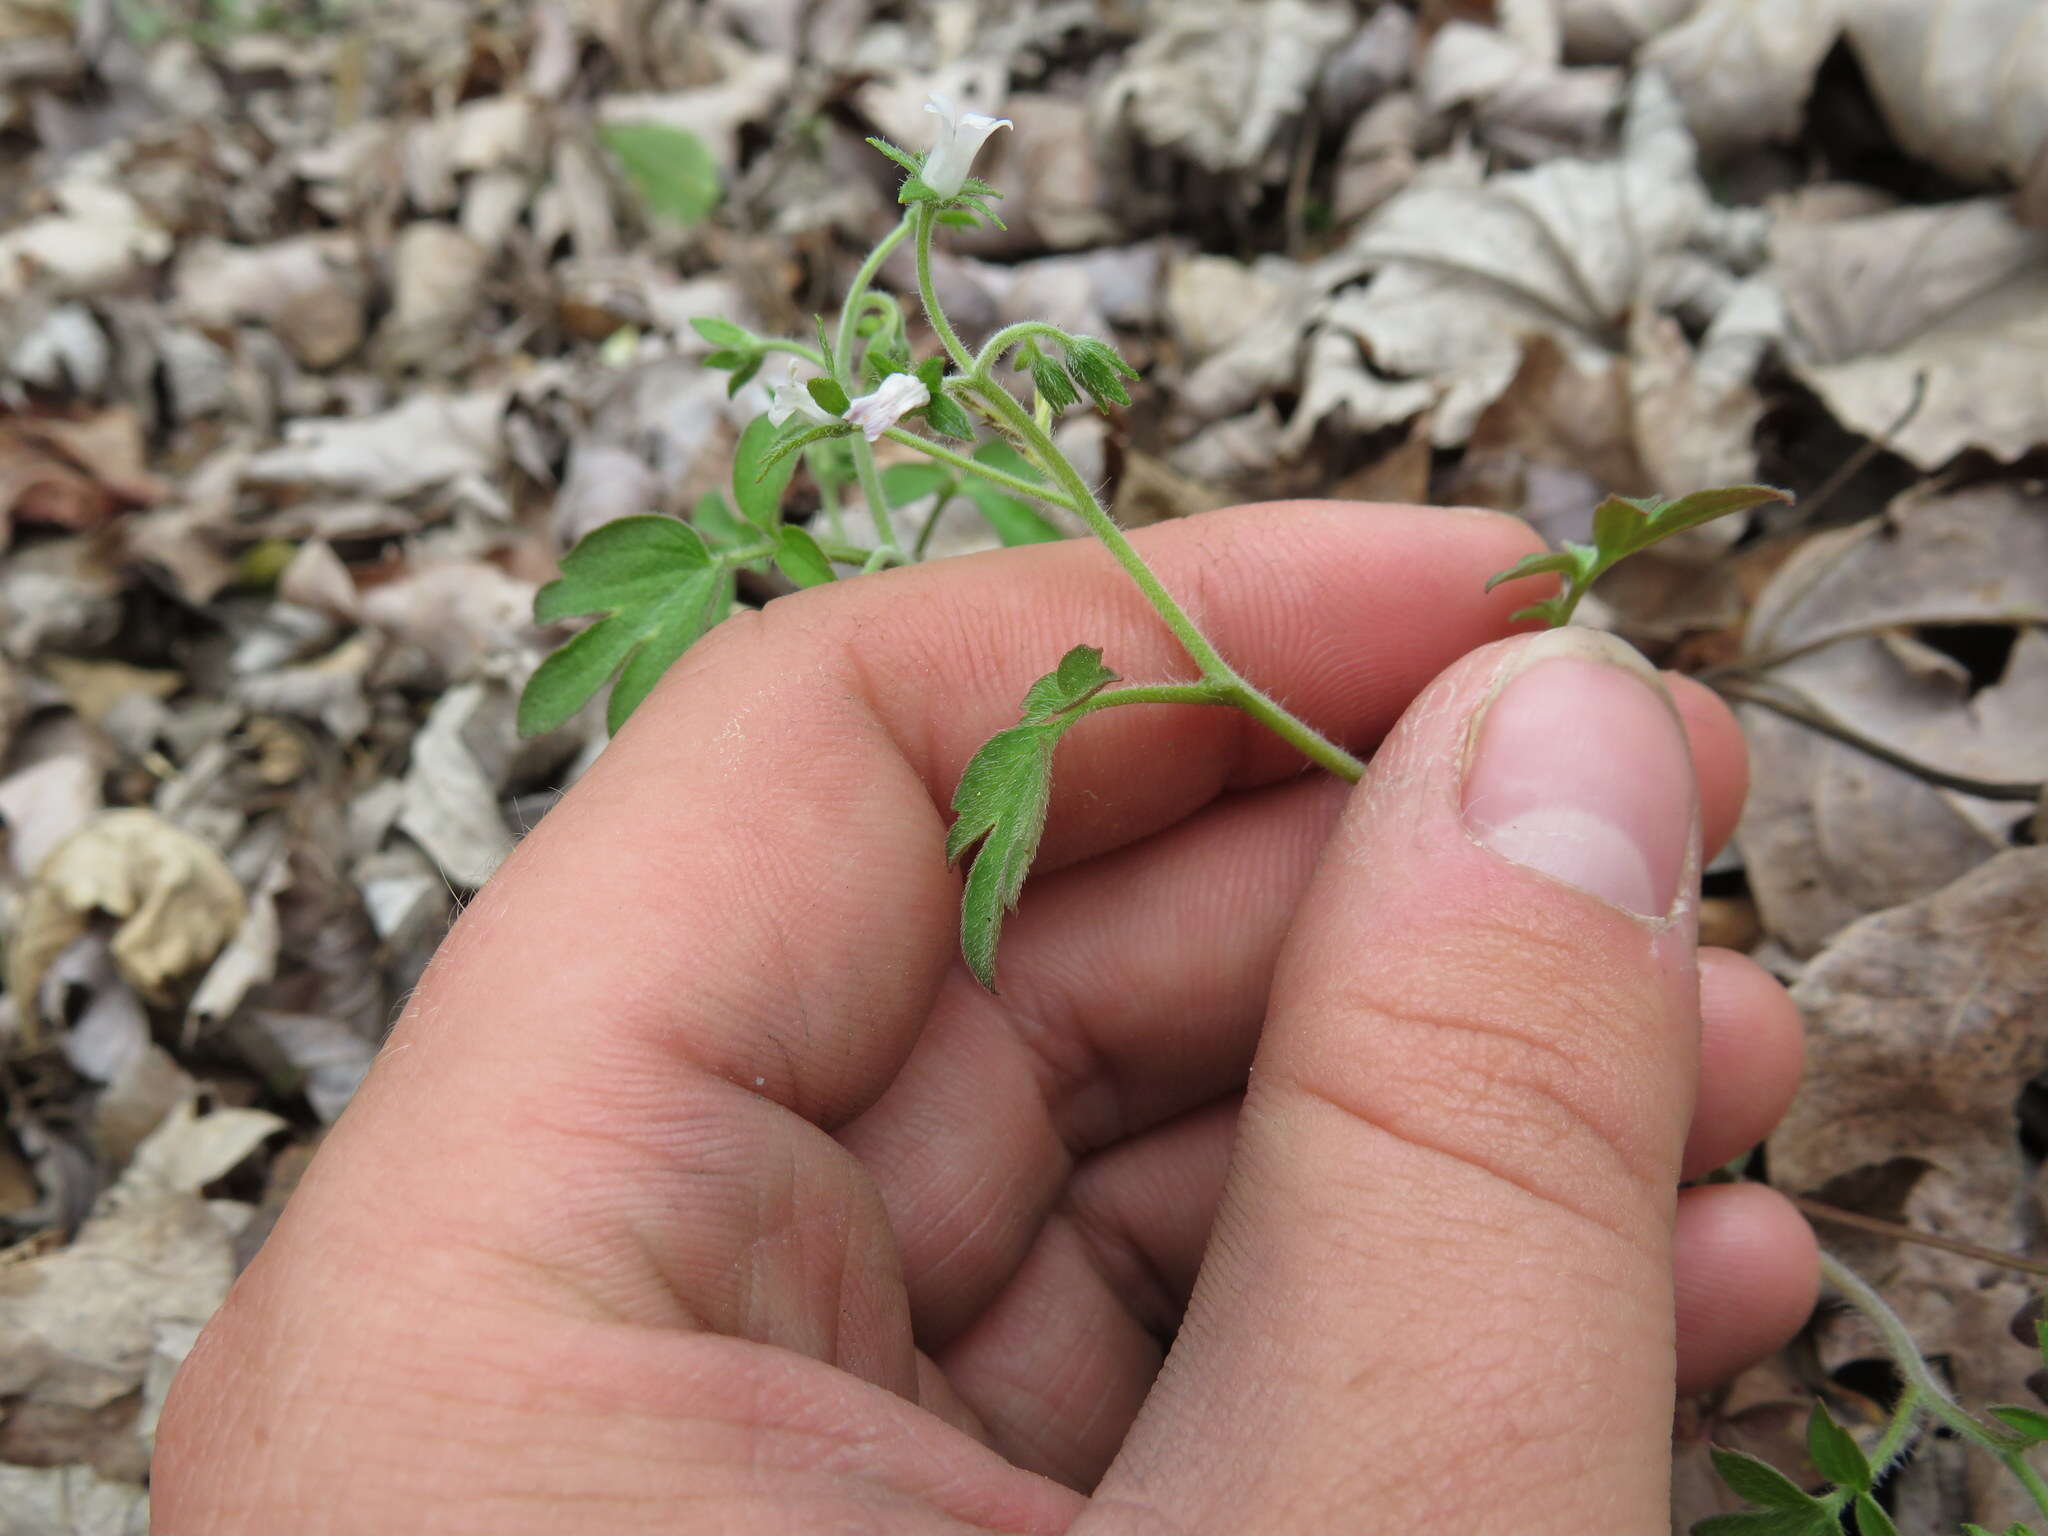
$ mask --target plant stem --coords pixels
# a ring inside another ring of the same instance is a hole
[[[935,493],[936,499],[932,508],[917,536],[912,551],[912,560],[920,562],[925,559],[928,546],[942,515],[950,501],[959,493],[958,480],[950,480]]]
[[[884,435],[893,441],[912,448],[963,473],[972,474],[1014,493],[1078,512],[1069,499],[1041,482],[1032,482],[985,464],[901,428],[891,428]]]
[[[791,340],[781,338],[765,339],[760,350],[765,353],[780,353],[787,354],[808,362],[830,376],[834,372],[831,362],[816,348]]]
[[[975,360],[969,355],[937,302],[932,277],[931,250],[936,210],[931,203],[918,204],[911,216],[915,220],[916,232],[917,279],[921,299],[934,332],[956,367],[963,374],[974,375],[976,367]]]
[[[1886,1470],[1901,1454],[1921,1407],[1920,1390],[1910,1382],[1903,1388],[1891,1420],[1869,1458],[1875,1476],[1881,1478]]]
[[[1101,709],[1132,704],[1188,703],[1214,705],[1227,705],[1233,702],[1224,686],[1208,681],[1195,683],[1135,685],[1105,690],[1093,696],[1070,713],[1076,719]]]
[[[1007,389],[976,372],[976,367],[939,305],[931,275],[931,242],[935,219],[932,204],[922,204],[915,210],[918,292],[935,333],[960,372],[967,376],[962,382],[984,401],[991,415],[1058,484],[1068,506],[1086,522],[1142,592],[1217,692],[1217,698],[1248,713],[1313,761],[1352,783],[1364,774],[1364,764],[1243,679],[1220,655],[1162,584],[1048,434]]]
[[[977,379],[986,379],[1005,354],[1018,343],[1032,336],[1045,335],[1064,341],[1067,334],[1059,327],[1046,322],[1027,321],[1013,324],[999,331],[986,342],[973,363],[972,374]]]
[[[855,338],[855,328],[863,297],[886,258],[912,231],[916,218],[914,211],[907,211],[896,227],[876,245],[854,277],[841,310],[830,370],[835,379],[852,397],[860,392],[854,386],[851,355]]]
[[[859,394],[853,371],[852,357],[857,319],[869,287],[887,256],[911,233],[915,223],[915,211],[907,211],[896,227],[876,245],[855,275],[843,304],[835,339],[830,373],[851,398]],[[856,474],[869,507],[880,549],[895,553],[900,552],[870,444],[860,437],[850,443]]]
[[[1839,1260],[1823,1249],[1819,1256],[1823,1277],[1875,1326],[1910,1389],[1917,1391],[1926,1410],[1949,1428],[2005,1462],[2031,1491],[2041,1486],[2036,1502],[2048,1497],[2048,1490],[2030,1468],[2014,1464],[2023,1443],[1980,1422],[1960,1406],[1933,1374],[1904,1323],[1876,1291]],[[2048,1501],[2040,1506],[2048,1513]]]

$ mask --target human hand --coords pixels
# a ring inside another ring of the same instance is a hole
[[[801,593],[702,641],[466,912],[271,1236],[178,1377],[160,1427],[153,1497],[158,1536],[384,1533],[1017,1532],[1117,1536],[1430,1530],[1665,1531],[1672,1398],[1777,1345],[1805,1316],[1816,1282],[1805,1224],[1766,1188],[1676,1188],[1764,1135],[1797,1076],[1798,1023],[1781,989],[1739,955],[1693,955],[1691,829],[1715,846],[1735,820],[1746,774],[1735,724],[1704,689],[1673,681],[1678,717],[1611,644],[1576,631],[1491,644],[1526,593],[1479,589],[1534,543],[1512,520],[1435,510],[1301,503],[1215,514],[1138,535],[1148,557],[1234,663],[1340,742],[1380,750],[1363,790],[1300,775],[1292,753],[1231,709],[1129,707],[1087,722],[1062,745],[1039,874],[1006,931],[999,997],[982,992],[956,957],[957,877],[941,861],[950,790],[968,756],[1077,636],[1135,681],[1186,666],[1144,601],[1092,544],[1034,546]]]

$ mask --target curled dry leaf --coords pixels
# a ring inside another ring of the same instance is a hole
[[[2048,140],[2048,11],[2036,0],[1857,0],[1845,8],[1846,34],[1901,148],[1958,176],[1974,181],[2026,177]]]
[[[1843,932],[1807,967],[1793,994],[1808,1022],[1808,1066],[1800,1094],[1767,1145],[1772,1179],[1781,1186],[1867,1207],[1868,1213],[1998,1250],[2024,1253],[2034,1237],[2029,1211],[2033,1175],[2020,1143],[2016,1109],[2021,1092],[2048,1064],[2048,849],[2009,851],[1922,900],[1865,918]],[[1945,1360],[1953,1386],[1966,1404],[2031,1401],[2028,1377],[2041,1366],[2038,1351],[2010,1342],[2003,1326],[2029,1294],[2023,1277],[1963,1256],[1913,1244],[1859,1244],[1848,1256],[1902,1315],[1922,1352]],[[1972,1457],[1969,1474],[1978,1517],[2003,1474],[1988,1458]],[[1837,1344],[1822,1335],[1822,1358],[1874,1354],[1856,1328]]]
[[[182,316],[200,325],[223,327],[245,319],[271,327],[303,366],[326,368],[349,356],[363,340],[368,286],[357,241],[347,233],[297,236],[260,247],[241,247],[214,240],[193,243],[180,258],[174,276],[175,305]]]
[[[27,1467],[0,1463],[0,1507],[9,1513],[8,1529],[20,1536],[149,1536],[149,1495],[141,1486],[102,1477],[88,1466]]]
[[[164,1323],[202,1324],[218,1307],[235,1275],[234,1237],[250,1208],[199,1197],[202,1188],[231,1169],[285,1123],[273,1114],[226,1108],[201,1117],[189,1101],[171,1114],[137,1149],[125,1173],[97,1200],[92,1213],[71,1244],[0,1269],[0,1395],[87,1409],[99,1407],[140,1388],[156,1345],[156,1330]]]
[[[504,460],[498,424],[506,400],[503,391],[487,389],[457,394],[419,393],[389,411],[353,419],[299,419],[288,426],[285,443],[252,456],[245,473],[250,482],[398,499],[437,488],[464,477],[480,477],[494,472]]]
[[[1125,123],[1142,142],[1174,151],[1210,171],[1251,174],[1278,181],[1285,171],[1282,130],[1304,109],[1325,61],[1355,29],[1351,8],[1325,0],[1275,0],[1260,6],[1237,0],[1204,0],[1163,10],[1158,27],[1149,28],[1102,90],[1096,109],[1105,121]]]
[[[2048,233],[2016,224],[2003,199],[1984,199],[1823,223],[1782,222],[1773,230],[1771,271],[1784,296],[1788,327],[1785,345],[1792,366],[1844,425],[1931,470],[1971,447],[2010,461],[2048,439]]]
[[[173,984],[209,962],[241,924],[245,903],[239,882],[212,848],[148,810],[121,809],[104,812],[56,848],[40,869],[24,903],[20,925],[8,957],[8,992],[17,1002],[23,1042],[34,1045],[41,1020],[37,999],[43,974],[61,951],[87,930],[96,912],[121,920],[110,947],[122,976],[142,995],[159,1003],[168,1001]]]
[[[1915,761],[1981,781],[2020,782],[2040,778],[2048,756],[2048,556],[2048,503],[2015,487],[1987,487],[1941,499],[1903,502],[1886,517],[1815,537],[1781,568],[1754,606],[1745,644],[1750,688],[1840,723]],[[1795,954],[1808,955],[1854,918],[1924,896],[2004,848],[2025,803],[1969,795],[1943,787],[1752,703],[1741,708],[1751,744],[1754,788],[1738,836],[1766,928]],[[2019,625],[1999,676],[1984,682],[1925,639],[1956,625]]]
[[[1705,0],[1681,24],[1655,37],[1638,55],[1638,64],[1662,71],[1682,102],[1688,123],[1704,151],[1717,155],[1762,142],[1795,138],[1800,128],[1816,71],[1838,36],[1846,0]],[[1918,9],[1926,9],[1924,0],[1910,0]]]
[[[1760,253],[1761,217],[1717,207],[1698,178],[1692,142],[1668,89],[1655,73],[1644,72],[1634,82],[1620,157],[1599,161],[1561,159],[1478,182],[1471,166],[1451,161],[1419,178],[1368,221],[1343,259],[1375,274],[1368,286],[1339,293],[1325,315],[1289,440],[1302,444],[1321,417],[1343,409],[1355,431],[1386,425],[1433,403],[1437,445],[1463,443],[1479,413],[1505,389],[1520,361],[1522,336],[1548,334],[1581,366],[1597,366],[1626,345],[1628,317],[1636,307],[1678,296],[1715,310],[1736,290],[1733,277],[1700,254],[1715,248],[1736,259]]]

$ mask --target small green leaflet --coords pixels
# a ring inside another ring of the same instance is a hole
[[[1065,536],[1031,505],[972,475],[962,477],[961,493],[970,498],[1005,546],[1057,541]],[[978,462],[1033,483],[1043,483],[1043,476],[1019,451],[1001,439],[993,439],[980,446],[972,456]]]
[[[775,564],[797,586],[804,588],[830,583],[836,579],[831,563],[810,533],[801,527],[785,526],[778,531]]]
[[[948,863],[956,863],[977,845],[962,901],[961,940],[963,954],[977,979],[992,993],[995,989],[995,960],[1004,914],[1015,909],[1044,828],[1050,796],[1052,758],[1061,735],[1079,717],[1075,712],[1119,677],[1102,665],[1100,648],[1083,645],[1068,651],[1056,669],[1033,683],[1026,696],[1020,723],[994,735],[979,749],[962,774],[952,802],[957,815],[945,844]]]
[[[935,463],[908,463],[894,465],[882,471],[880,478],[886,502],[892,508],[901,508],[943,490],[953,482],[953,472]]]
[[[1816,1502],[1812,1507],[1798,1510],[1753,1511],[1716,1515],[1695,1523],[1691,1529],[1691,1536],[1840,1536],[1840,1524],[1836,1515],[1827,1505]]]
[[[540,588],[534,603],[534,622],[546,625],[574,615],[597,613],[605,615],[542,662],[521,693],[517,723],[521,736],[539,735],[562,725],[616,672],[607,715],[608,728],[615,732],[675,659],[725,613],[733,598],[733,578],[688,525],[667,517],[641,515],[614,520],[595,529],[561,560],[562,577]]]
[[[732,486],[735,503],[743,517],[766,534],[773,534],[779,522],[782,497],[798,463],[794,452],[777,452],[783,436],[764,413],[748,424],[737,445],[732,472]]]
[[[756,542],[756,534],[734,514],[721,491],[713,490],[705,493],[696,504],[689,521],[711,547],[733,547]]]
[[[1765,485],[1744,485],[1696,492],[1679,499],[1609,497],[1595,510],[1592,545],[1567,542],[1559,550],[1532,555],[1488,581],[1486,591],[1505,582],[1529,576],[1554,573],[1565,577],[1565,588],[1558,596],[1516,611],[1513,619],[1535,618],[1555,627],[1565,624],[1590,586],[1616,563],[1680,531],[1771,501],[1790,503],[1791,494]]]
[[[1815,1508],[1821,1504],[1774,1467],[1754,1456],[1716,1446],[1709,1449],[1714,1468],[1731,1490],[1749,1502],[1771,1510],[1793,1511]]]
[[[1868,1492],[1859,1492],[1853,1505],[1857,1529],[1859,1536],[1899,1536],[1898,1530],[1885,1511]]]
[[[2048,1415],[2034,1409],[2011,1405],[1999,1405],[1988,1408],[1989,1414],[2011,1430],[2037,1444],[2048,1440]]]
[[[628,121],[603,125],[598,131],[601,141],[617,158],[651,216],[686,228],[699,222],[717,205],[721,190],[717,164],[702,140],[688,131],[653,121]]]
[[[1866,1493],[1872,1486],[1872,1471],[1864,1454],[1852,1436],[1833,1420],[1824,1404],[1816,1399],[1810,1414],[1807,1430],[1808,1453],[1816,1468],[1832,1483]]]
[[[1973,1523],[1965,1523],[1962,1528],[1963,1536],[1997,1536],[1997,1534]],[[2032,1529],[2021,1522],[2014,1522],[2002,1536],[2034,1536]]]

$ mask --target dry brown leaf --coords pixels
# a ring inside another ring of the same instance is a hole
[[[2048,231],[2019,226],[2002,199],[1985,199],[1824,223],[1780,222],[1773,231],[1771,271],[1784,296],[1788,321],[1786,349],[1795,372],[1818,393],[1841,424],[1932,470],[1973,446],[2009,461],[2048,440]]]
[[[1655,36],[1637,55],[1638,65],[1662,71],[1683,103],[1688,123],[1703,150],[1714,156],[1768,141],[1794,138],[1800,129],[1815,73],[1839,34],[1846,0],[1705,0],[1680,24]]]
[[[99,1198],[92,1215],[69,1245],[0,1269],[0,1394],[83,1408],[99,1407],[141,1387],[161,1322],[204,1323],[217,1309],[234,1277],[234,1237],[249,1207],[199,1198],[200,1189],[236,1165],[285,1122],[260,1111],[228,1109],[200,1117],[188,1101],[142,1143],[122,1177]]]
[[[1701,269],[1719,275],[1722,303],[1736,290],[1732,278],[1703,261],[1699,251],[1720,246],[1734,254],[1761,235],[1760,218],[1716,207],[1697,176],[1692,143],[1675,102],[1659,76],[1645,71],[1634,82],[1620,157],[1600,162],[1562,159],[1477,182],[1473,167],[1447,161],[1420,177],[1369,221],[1348,248],[1344,259],[1375,273],[1369,286],[1338,294],[1322,326],[1355,342],[1351,358],[1318,344],[1289,440],[1303,443],[1319,418],[1343,408],[1355,430],[1385,425],[1414,413],[1417,391],[1436,404],[1434,427],[1438,446],[1462,444],[1481,411],[1505,390],[1519,363],[1523,336],[1548,334],[1582,367],[1597,367],[1626,345],[1628,318],[1639,306],[1702,297]]]
[[[284,444],[256,454],[247,464],[247,479],[255,484],[321,489],[340,494],[400,499],[470,477],[486,477],[502,464],[503,450],[497,428],[506,398],[501,390],[487,389],[458,394],[417,393],[389,411],[353,419],[299,419],[288,425]]]
[[[1800,1094],[1767,1146],[1773,1182],[1854,1205],[1859,1180],[1883,1201],[1872,1213],[1933,1233],[2016,1254],[2040,1253],[2028,1208],[2033,1176],[2019,1142],[2016,1107],[2020,1093],[2048,1062],[2048,849],[2011,850],[1921,901],[1865,918],[1842,933],[1807,967],[1793,994],[1808,1022],[1808,1066]],[[2032,1401],[2027,1378],[2041,1366],[2038,1351],[2011,1338],[2006,1324],[2030,1292],[2024,1276],[1922,1245],[1849,1238],[1831,1230],[1828,1237],[1902,1315],[1922,1352],[1943,1359],[1964,1403]],[[2005,1475],[1989,1458],[1970,1458],[1971,1519],[2008,1520],[1995,1490]],[[1879,1354],[1860,1323],[1824,1325],[1821,1344],[1824,1361]],[[1900,1170],[1895,1179],[1872,1179],[1879,1170]]]
[[[1563,41],[1568,57],[1615,62],[1626,60],[1637,46],[1682,20],[1698,0],[1558,0]]]
[[[1972,181],[2025,178],[2048,137],[2048,11],[2036,0],[1857,0],[1845,10],[1846,32],[1890,126],[1906,152]]]
[[[424,219],[406,226],[398,236],[391,255],[393,306],[380,326],[376,353],[384,366],[401,368],[432,363],[438,372],[450,371],[467,356],[462,344],[482,298],[483,283],[491,261],[490,252],[453,225]]]
[[[304,366],[323,369],[344,360],[363,341],[368,287],[358,243],[346,232],[295,237],[263,246],[241,247],[218,241],[195,241],[180,257],[174,275],[175,311],[197,324],[224,327],[245,319],[272,327]]]
[[[1999,782],[2037,780],[2048,757],[2048,589],[2048,522],[2041,497],[1996,485],[1940,499],[1903,501],[1888,517],[1814,538],[1780,569],[1754,606],[1745,643],[1760,689],[1846,725],[1915,760],[1958,774]],[[1738,836],[1766,929],[1796,955],[1809,954],[1858,916],[1924,896],[2004,848],[2021,805],[1947,790],[1754,704],[1741,709],[1751,742],[1754,788]],[[1912,638],[1913,625],[2022,624],[2001,677],[1978,689],[1962,666]]]
[[[1323,0],[1274,0],[1258,6],[1239,0],[1184,0],[1160,12],[1158,24],[1146,31],[1096,97],[1096,111],[1106,123],[1125,123],[1145,143],[1171,150],[1213,171],[1247,173],[1275,181],[1285,172],[1281,131],[1302,111],[1327,59],[1356,27],[1350,7]]]
[[[172,984],[209,962],[241,923],[245,904],[239,882],[212,848],[148,810],[121,809],[103,813],[55,849],[39,870],[24,905],[20,927],[8,957],[9,994],[18,1002],[24,1043],[33,1045],[41,1015],[36,1003],[43,973],[72,940],[87,931],[95,912],[121,919],[110,948],[124,978],[148,999],[167,1002]]]
[[[149,1495],[141,1486],[103,1478],[87,1466],[34,1468],[0,1464],[0,1508],[7,1512],[6,1536],[149,1536]]]

